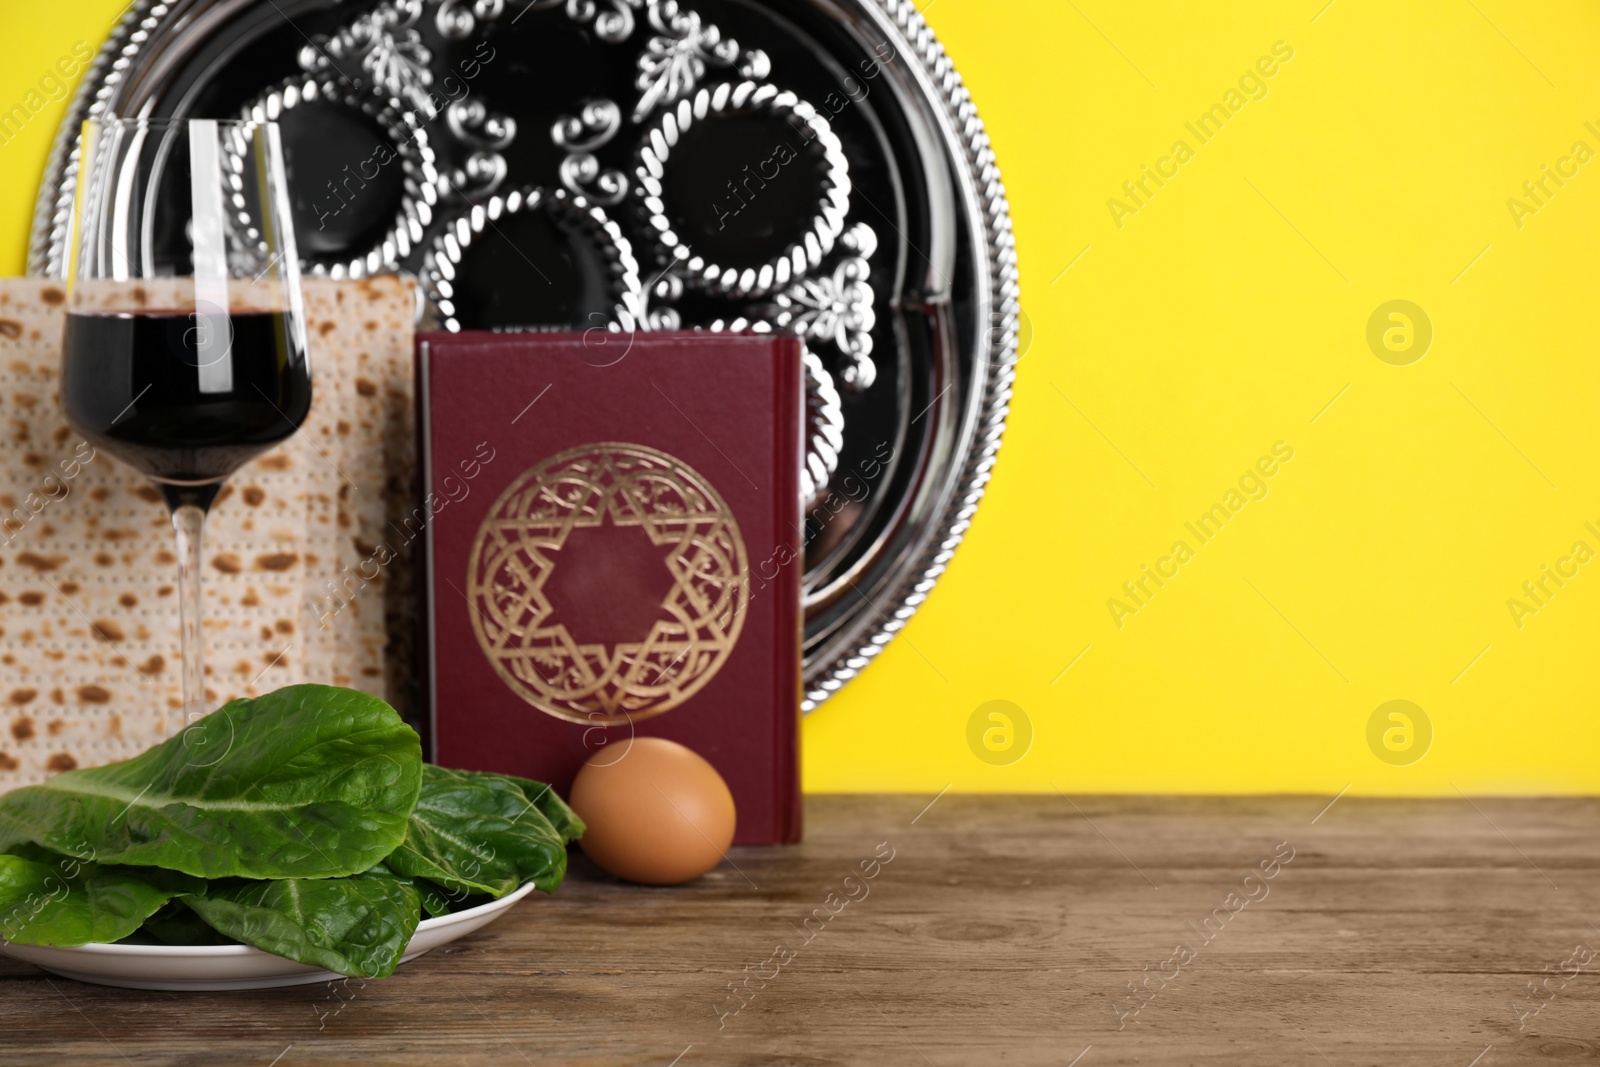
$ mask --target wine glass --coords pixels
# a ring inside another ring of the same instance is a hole
[[[310,412],[312,394],[298,266],[279,131],[274,123],[107,117],[84,122],[73,223],[61,389],[67,421],[87,440],[152,479],[170,509],[178,550],[184,714],[191,722],[208,710],[203,662],[201,542],[205,516],[225,480],[246,461],[293,435]]]

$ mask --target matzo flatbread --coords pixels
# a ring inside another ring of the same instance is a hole
[[[410,280],[390,277],[353,282],[306,280],[305,299],[315,395],[311,415],[299,434],[234,474],[212,510],[205,532],[206,653],[208,690],[216,703],[302,681],[347,685],[381,696],[405,710],[411,675],[410,563],[401,541],[382,532],[407,509],[413,452],[412,355],[415,288]],[[175,551],[166,508],[145,478],[73,435],[60,410],[58,387],[65,290],[58,282],[3,278],[0,288],[0,792],[63,770],[126,758],[161,740],[177,725],[181,696]],[[370,559],[383,541],[403,555],[376,569]]]

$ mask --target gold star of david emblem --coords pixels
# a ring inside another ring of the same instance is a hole
[[[504,684],[534,708],[568,721],[607,725],[648,718],[676,707],[704,687],[725,663],[741,630],[750,595],[747,553],[734,515],[709,481],[685,463],[661,451],[635,444],[604,442],[563,451],[524,471],[498,498],[482,520],[469,559],[467,582],[473,628],[481,649]],[[656,606],[623,600],[631,589],[667,589]],[[607,581],[608,569],[642,577]],[[652,583],[651,567],[667,571]],[[619,598],[607,603],[608,588]]]

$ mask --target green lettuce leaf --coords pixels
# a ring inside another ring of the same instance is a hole
[[[417,889],[381,865],[355,876],[327,879],[287,879],[268,881],[227,881],[213,884],[202,893],[179,898],[219,934],[291,960],[353,977],[386,978],[398,965],[421,917]]]
[[[465,911],[496,900],[497,895],[448,889],[423,879],[417,879],[412,881],[422,898],[422,910],[427,917],[433,918]]]
[[[398,874],[435,883],[456,898],[475,892],[500,897],[531,880],[544,892],[554,891],[565,875],[567,859],[565,840],[518,784],[499,776],[466,772],[425,765],[420,793],[402,844],[385,861]]]
[[[359,873],[381,861],[403,840],[421,782],[420,740],[384,701],[353,690],[298,684],[257,698],[232,701],[174,737],[128,761],[59,774],[42,785],[20,788],[0,797],[0,851],[11,851],[19,842],[33,842],[63,854],[108,863],[161,867],[205,878],[327,878]]]
[[[180,899],[174,899],[144,922],[137,934],[151,942],[171,946],[209,946],[235,944],[240,942],[223,935],[213,929]]]
[[[573,809],[569,807],[549,785],[534,780],[503,774],[497,776],[513,782],[541,812],[567,843],[578,840],[586,830],[586,826]]]
[[[448,915],[453,911],[458,900],[453,898],[464,899],[464,895],[451,893],[426,880],[418,879],[412,881],[419,894],[422,912],[428,917],[433,918]]]
[[[171,875],[154,884],[141,870],[103,865],[24,846],[25,855],[0,855],[0,937],[18,944],[70,946],[117,941],[135,932],[150,916],[162,908],[176,892],[200,887],[196,880]]]

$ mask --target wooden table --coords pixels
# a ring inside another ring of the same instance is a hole
[[[146,993],[81,985],[8,961],[0,964],[0,1061],[9,1064],[521,1064],[1014,1064],[1419,1065],[1457,1067],[1600,1060],[1600,799],[1369,800],[1320,797],[1230,798],[976,797],[810,797],[806,843],[798,848],[737,850],[723,868],[690,888],[648,889],[614,883],[577,858],[573,876],[554,897],[529,901],[484,932],[404,967],[392,980],[230,994]]]

